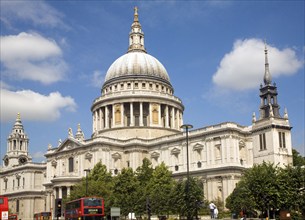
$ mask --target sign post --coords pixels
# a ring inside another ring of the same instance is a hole
[[[8,220],[8,211],[2,211],[1,215],[1,219],[4,220]]]
[[[120,208],[116,207],[111,207],[111,220],[115,219],[119,219],[120,215]]]

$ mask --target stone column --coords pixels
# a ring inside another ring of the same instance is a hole
[[[94,113],[94,132],[98,130],[97,125],[98,117],[97,110],[95,110]]]
[[[70,188],[72,187],[68,186],[67,187],[67,196],[71,195],[70,194]]]
[[[233,161],[236,162],[240,162],[238,161],[237,150],[238,147],[237,140],[235,137],[236,136],[232,136],[232,138],[234,150],[233,153],[234,151],[234,156]]]
[[[51,193],[49,192],[46,193],[45,204],[45,208],[46,210],[50,210],[51,206],[50,208],[51,198]]]
[[[225,142],[226,136],[222,136],[221,139],[221,158],[223,165],[225,162],[225,161],[226,157],[225,159],[226,147]]]
[[[175,128],[175,109],[176,108],[172,107],[171,112],[171,117],[172,115],[171,121],[172,119],[172,123],[171,127],[174,128]]]
[[[175,116],[176,120],[176,128],[180,128],[179,125],[179,111],[177,108],[176,110]]]
[[[207,149],[206,153],[207,151],[206,157],[207,155],[207,165],[210,165],[211,163],[211,138],[209,138],[205,141],[208,141],[206,143]]]
[[[113,104],[112,107],[112,127],[115,127],[116,126],[115,121],[115,104]]]
[[[133,104],[134,103],[130,102],[130,126],[134,126],[134,119],[133,108]]]
[[[225,141],[226,143],[225,147],[226,145],[227,155],[226,153],[227,162],[231,162],[231,149],[230,140],[230,136],[228,136]]]
[[[54,199],[58,198],[57,197],[56,192],[56,187],[54,187],[53,190]]]
[[[124,126],[124,103],[121,103],[121,126]]]
[[[142,126],[143,126],[143,102],[140,102],[140,114],[139,125]]]
[[[102,108],[99,108],[99,120],[100,118],[99,125],[99,130],[102,130],[103,128],[103,119]]]
[[[109,128],[109,113],[108,108],[109,107],[105,106],[105,123],[106,123],[105,127],[106,129]]]
[[[59,189],[59,198],[62,198],[62,187],[57,188]]]
[[[149,103],[149,126],[152,126],[152,105],[153,104]]]
[[[161,118],[161,104],[159,104],[158,113],[158,125],[161,126],[162,125]]]
[[[165,107],[165,127],[168,128],[169,128],[169,108],[167,104]]]

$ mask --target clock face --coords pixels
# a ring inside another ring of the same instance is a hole
[[[4,162],[5,166],[8,166],[9,163],[9,159],[7,158],[5,158]]]
[[[19,157],[19,163],[22,164],[26,163],[27,159],[25,157],[21,157],[20,159]]]

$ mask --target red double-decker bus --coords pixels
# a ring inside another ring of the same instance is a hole
[[[104,202],[103,198],[97,197],[84,197],[79,199],[71,201],[66,203],[65,208],[65,220],[101,220],[103,219],[105,215],[104,208]]]
[[[9,208],[8,205],[8,197],[0,196],[0,220],[2,220],[2,218],[4,219],[8,219],[8,212]]]
[[[51,212],[38,212],[40,213],[35,213],[34,216],[34,220],[52,220]]]

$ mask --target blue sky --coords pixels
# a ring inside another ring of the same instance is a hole
[[[304,139],[304,50],[304,1],[11,1],[1,0],[1,57],[1,160],[6,152],[6,139],[10,133],[18,112],[20,112],[24,128],[30,139],[30,153],[34,161],[41,162],[49,144],[57,146],[59,139],[63,140],[67,139],[69,127],[75,133],[79,122],[86,138],[92,135],[92,120],[90,108],[94,99],[100,96],[100,92],[107,70],[116,59],[128,51],[128,36],[133,19],[133,6],[139,6],[139,17],[145,36],[145,46],[148,53],[158,59],[167,69],[176,96],[180,98],[185,106],[184,122],[192,124],[197,128],[229,121],[235,122],[245,126],[251,125],[252,113],[259,117],[259,86],[263,83],[264,65],[264,41],[266,40],[269,52],[270,72],[278,87],[278,101],[281,107],[280,111],[282,115],[286,106],[291,124],[293,147],[301,153],[305,154]]]

